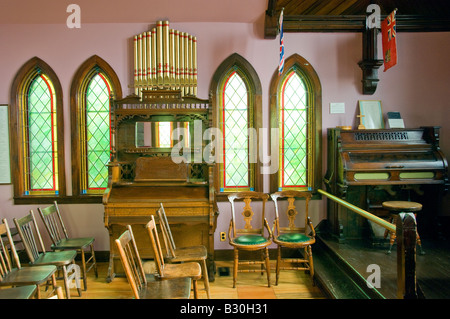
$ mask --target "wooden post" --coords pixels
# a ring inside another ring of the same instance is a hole
[[[383,60],[377,59],[377,35],[378,31],[376,27],[371,29],[365,29],[362,36],[363,38],[363,58],[358,64],[363,72],[363,78],[362,82],[363,86],[363,94],[368,95],[372,95],[375,91],[379,80],[378,77],[378,68],[383,64]]]
[[[398,285],[397,296],[400,299],[418,299],[418,289],[416,273],[416,220],[413,213],[400,213],[397,219],[396,227],[397,249],[397,281]]]

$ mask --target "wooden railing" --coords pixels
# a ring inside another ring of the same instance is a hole
[[[413,213],[400,213],[396,225],[390,223],[364,210],[341,199],[319,188],[318,192],[341,205],[388,230],[396,233],[397,245],[397,298],[402,299],[418,299],[420,294],[420,289],[417,284],[416,269],[416,220]]]

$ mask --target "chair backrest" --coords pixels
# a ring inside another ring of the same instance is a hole
[[[117,239],[115,241],[128,281],[132,289],[134,295],[136,299],[139,299],[140,297],[139,293],[143,287],[147,284],[147,281],[140,256],[138,250],[132,230],[131,226],[129,224],[126,231]]]
[[[154,216],[152,215],[150,220],[145,226],[148,231],[151,241],[153,250],[155,257],[155,262],[158,273],[160,277],[164,277],[164,258],[162,252],[160,243],[157,229]]]
[[[2,278],[8,274],[13,269],[12,265],[11,254],[14,259],[16,267],[20,269],[21,267],[20,261],[16,250],[14,244],[8,224],[6,219],[2,219],[3,224],[0,225],[0,234],[4,239],[6,235],[7,240],[0,239],[0,278]]]
[[[38,211],[42,219],[47,230],[54,245],[56,245],[64,238],[69,238],[67,231],[64,224],[56,201],[51,205],[44,208],[38,208]]]
[[[15,218],[13,220],[14,222],[20,237],[23,243],[31,264],[33,264],[39,257],[41,253],[45,254],[45,247],[41,236],[39,230],[34,214],[31,209],[29,214],[19,219]]]
[[[312,193],[309,192],[290,190],[273,193],[270,196],[274,202],[275,208],[274,234],[279,235],[284,232],[299,232],[306,233],[307,229],[307,225],[310,225],[309,214],[309,202],[312,197]],[[296,198],[305,198],[305,203],[304,216],[305,220],[304,227],[298,227],[296,224],[296,218],[299,213],[295,204]],[[280,222],[280,213],[279,200],[281,199],[287,199],[288,203],[288,206],[285,213],[287,217],[288,223],[287,227],[281,227]]]
[[[167,218],[164,208],[162,203],[160,203],[160,207],[157,211],[158,219],[159,217],[160,225],[162,230],[163,238],[167,254],[169,257],[174,258],[176,257],[176,251],[175,253],[176,248],[175,244]]]
[[[231,211],[232,215],[231,226],[232,236],[235,237],[239,234],[259,234],[264,235],[265,213],[265,205],[267,201],[269,196],[265,193],[252,191],[245,191],[233,193],[228,195],[228,199],[231,204]],[[240,200],[244,200],[245,205],[241,214],[245,223],[244,228],[240,229],[236,227],[236,213],[235,202]],[[260,218],[261,216],[261,227],[255,228],[253,221],[253,217],[255,214],[252,207],[252,203],[256,200],[262,203]]]

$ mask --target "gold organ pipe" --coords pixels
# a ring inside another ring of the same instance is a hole
[[[151,41],[152,41],[151,37],[151,33],[150,31],[145,33],[147,41],[146,40],[147,47],[146,45],[147,62],[146,60],[147,68],[147,87],[149,87],[152,85],[152,81],[151,62]]]
[[[163,83],[168,83],[169,81],[169,23],[168,21],[164,21],[162,27],[163,33]]]
[[[197,39],[194,35],[193,40],[193,48],[192,52],[193,62],[193,95],[196,96],[197,96]]]
[[[134,80],[135,94],[138,94],[139,90],[138,86],[138,36],[136,36],[138,35],[134,36],[133,44],[134,48],[134,58],[133,56],[134,64]]]
[[[157,84],[160,86],[164,85],[163,84],[163,75],[162,71],[163,65],[163,47],[162,26],[162,21],[158,21],[156,26],[157,32],[157,80]]]
[[[151,56],[151,60],[152,66],[151,64],[152,72],[152,86],[156,86],[157,84],[157,63],[156,50],[156,46],[157,40],[156,42],[156,37],[157,31],[156,33],[156,28],[153,28],[152,31],[152,43]]]

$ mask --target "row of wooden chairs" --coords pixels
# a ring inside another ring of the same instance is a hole
[[[163,205],[161,205],[157,212],[165,246],[166,246],[167,256],[163,256],[161,244],[155,220],[155,216],[151,215],[151,220],[147,223],[146,228],[151,241],[156,269],[156,273],[149,273],[145,271],[134,237],[131,226],[127,225],[127,230],[115,241],[127,278],[136,299],[186,299],[190,297],[191,285],[193,286],[194,298],[198,299],[198,292],[197,281],[203,278],[208,299],[210,296],[208,274],[206,265],[207,253],[206,247],[202,246],[183,247],[177,248],[173,239]]]
[[[61,216],[57,203],[54,201],[53,205],[43,208],[38,208],[39,213],[52,241],[51,251],[47,251],[45,246],[33,211],[22,217],[13,219],[16,229],[28,258],[31,267],[22,267],[20,262],[11,231],[6,220],[3,218],[3,224],[0,228],[0,234],[6,238],[8,245],[1,244],[1,286],[18,286],[13,296],[13,290],[7,289],[2,289],[3,297],[16,298],[29,298],[35,296],[40,299],[40,291],[39,286],[48,282],[51,276],[53,288],[57,289],[55,272],[62,269],[66,298],[70,299],[70,287],[68,270],[71,265],[75,265],[75,258],[79,252],[81,256],[82,262],[81,272],[84,284],[84,290],[88,289],[86,272],[93,268],[98,277],[97,267],[93,245],[95,239],[91,237],[77,238],[70,238]],[[74,270],[74,278],[79,297],[81,295],[81,287],[76,266],[69,269]],[[91,257],[86,262],[85,253],[86,248],[91,250]],[[88,270],[86,265],[90,263],[91,265]],[[31,287],[23,288],[27,285]]]
[[[265,215],[265,207],[270,195],[265,193],[252,191],[246,191],[229,194],[228,199],[231,204],[231,218],[229,228],[229,244],[234,247],[233,278],[233,287],[236,287],[237,272],[255,272],[259,269],[249,267],[242,269],[238,266],[245,265],[261,265],[261,272],[266,272],[269,287],[271,286],[270,275],[269,253],[268,248],[273,242],[277,244],[276,279],[276,285],[278,285],[280,269],[289,269],[304,270],[310,273],[314,285],[314,269],[311,245],[315,243],[315,231],[309,216],[309,202],[312,197],[312,192],[289,190],[270,194],[275,206],[275,215],[273,229],[270,228]],[[239,261],[239,251],[261,251],[263,260],[253,260]],[[304,220],[304,225],[300,227],[296,225],[296,218],[299,213],[295,203],[296,199],[305,199]],[[286,212],[288,224],[282,228],[279,210],[279,199],[287,199],[288,205]],[[303,250],[301,258],[282,257],[282,248],[299,250]],[[244,201],[245,204],[240,217],[236,213],[236,201]],[[258,216],[261,222],[257,227],[254,218]],[[255,203],[260,203],[260,210],[255,209]]]

